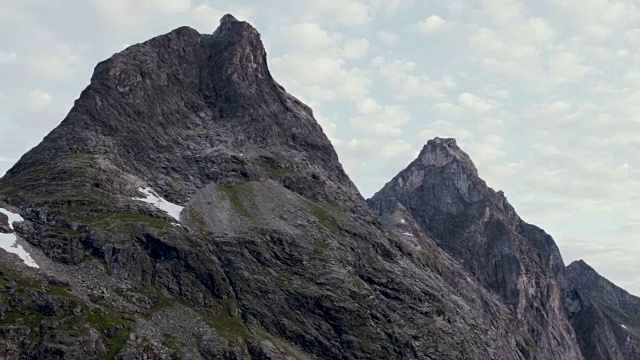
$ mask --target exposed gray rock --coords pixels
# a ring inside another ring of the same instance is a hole
[[[0,213],[0,233],[12,233],[13,231],[9,222],[8,216],[1,212]]]
[[[384,218],[393,217],[396,212],[401,211],[412,217],[421,231],[433,237],[437,244],[459,261],[471,272],[476,279],[501,298],[502,302],[515,313],[517,326],[514,331],[522,336],[524,343],[519,345],[525,357],[545,359],[581,359],[574,333],[564,313],[564,266],[559,252],[552,238],[540,229],[521,220],[501,192],[496,192],[487,186],[478,176],[478,172],[467,154],[458,147],[454,139],[435,138],[426,144],[417,159],[385,186],[368,201],[370,207]]]
[[[582,352],[586,360],[598,360],[611,359],[630,360],[640,359],[640,298],[634,296],[615,285],[600,275],[581,259],[567,266],[567,274],[572,290],[567,294],[566,305],[569,312],[570,319],[577,335]]]

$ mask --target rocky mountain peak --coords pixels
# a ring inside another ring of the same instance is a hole
[[[259,33],[253,26],[226,14],[212,35],[202,34],[188,27],[181,27],[169,33],[130,47],[97,65],[91,81],[60,126],[53,130],[40,145],[29,152],[6,175],[15,182],[36,189],[35,178],[24,181],[27,172],[37,168],[62,167],[77,168],[79,156],[92,161],[103,171],[96,173],[100,178],[114,172],[119,173],[104,184],[112,191],[130,195],[142,183],[147,183],[167,199],[183,204],[194,191],[210,182],[232,185],[247,181],[271,178],[298,192],[314,198],[323,197],[362,199],[355,187],[346,175],[330,142],[314,118],[310,108],[288,93],[272,78],[267,65],[267,56]],[[93,178],[84,183],[104,183]],[[333,191],[318,191],[322,187]]]
[[[219,43],[220,53],[224,59],[221,60],[231,65],[231,72],[232,76],[249,84],[253,83],[252,78],[271,78],[267,66],[266,52],[259,33],[253,26],[246,22],[237,20],[233,15],[227,14],[221,18],[219,27],[214,31],[212,41]]]
[[[583,260],[579,258],[579,260],[574,261],[567,266],[568,271],[569,270],[585,272],[595,274],[597,274],[596,270]]]
[[[404,210],[425,233],[431,235],[438,245],[459,261],[483,284],[502,299],[503,303],[512,308],[527,325],[529,334],[549,352],[540,358],[555,358],[554,352],[564,352],[563,358],[576,358],[578,350],[575,344],[566,319],[559,294],[563,286],[562,274],[564,267],[558,248],[552,238],[542,230],[521,220],[501,192],[494,192],[478,175],[477,169],[468,155],[459,147],[454,139],[436,138],[427,142],[417,158],[388,183],[368,201],[370,207],[384,219],[403,218],[395,215]],[[527,309],[538,307],[545,314],[541,319]]]
[[[576,334],[583,354],[586,360],[601,360],[610,359],[631,360],[640,359],[640,299],[614,284],[602,276],[591,266],[582,259],[571,263],[567,268],[567,277],[569,289],[565,294],[565,306],[571,323]]]
[[[457,162],[462,165],[464,169],[468,170],[473,176],[478,176],[477,169],[468,155],[468,154],[461,149],[454,138],[441,138],[437,137],[428,141],[423,148],[418,158],[423,166],[435,166],[440,167],[448,164],[452,162]]]

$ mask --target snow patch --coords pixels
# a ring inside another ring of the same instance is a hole
[[[410,233],[406,232],[404,232],[403,235],[413,236],[411,237],[415,236],[414,235]]]
[[[150,204],[167,213],[177,221],[180,222],[180,214],[184,207],[170,202],[166,200],[161,197],[153,190],[149,188],[139,188],[138,191],[142,192],[146,196],[143,198],[132,198],[133,200],[137,200],[149,203]],[[178,224],[172,224],[176,226],[181,226]]]
[[[625,325],[621,324],[621,327],[625,329],[627,329],[627,327]]]
[[[403,219],[400,219],[400,222],[404,224],[405,223],[407,222]]]
[[[14,233],[8,234],[0,233],[0,247],[6,251],[17,255],[21,258],[26,265],[37,268],[39,267],[31,256],[21,245],[17,244],[17,235]],[[5,209],[0,208],[0,212],[4,214],[8,217],[9,226],[13,231],[13,222],[20,222],[25,220],[18,214],[15,214]]]

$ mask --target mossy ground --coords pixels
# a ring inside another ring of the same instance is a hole
[[[234,210],[239,214],[247,218],[252,218],[251,214],[250,209],[256,207],[255,201],[250,184],[239,184],[241,185],[229,186],[219,185],[218,188],[229,200]]]
[[[203,233],[207,233],[208,231],[206,222],[202,216],[196,209],[192,208],[191,207],[188,211],[189,218],[193,223],[196,227],[199,232]]]
[[[325,228],[331,232],[336,235],[340,233],[339,226],[339,220],[344,217],[341,214],[340,210],[336,207],[329,204],[318,202],[303,198],[305,204],[309,209],[313,215]]]
[[[22,326],[31,329],[27,337],[30,343],[37,344],[47,337],[49,332],[55,332],[58,338],[63,335],[71,338],[87,336],[77,325],[85,323],[89,324],[106,337],[109,346],[106,355],[99,359],[113,359],[125,345],[133,324],[116,312],[98,309],[91,309],[81,300],[75,296],[63,285],[52,285],[38,278],[23,277],[19,272],[8,269],[2,269],[0,276],[0,304],[14,304],[10,310],[5,312],[2,326]],[[44,307],[41,304],[52,304]]]
[[[81,223],[106,232],[119,232],[122,230],[131,230],[130,223],[141,223],[150,227],[158,229],[171,229],[176,228],[166,220],[127,211],[120,210],[115,212],[93,213],[86,213],[66,214],[64,216],[67,221]]]
[[[221,300],[218,311],[213,314],[208,312],[204,317],[205,321],[221,335],[230,340],[235,340],[239,338],[246,340],[250,340],[254,337],[249,331],[240,317],[234,316],[233,312],[236,307],[235,300],[231,299]]]

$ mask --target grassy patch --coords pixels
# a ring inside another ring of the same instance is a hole
[[[196,209],[192,208],[188,209],[189,218],[195,225],[199,231],[203,233],[207,233],[208,231],[206,222],[202,216]]]
[[[229,200],[234,210],[239,214],[247,218],[251,218],[251,214],[245,205],[245,201],[242,200],[248,200],[251,204],[255,206],[249,185],[245,184],[241,185],[231,186],[227,186],[219,185],[218,188]]]
[[[175,228],[169,223],[162,219],[126,211],[114,211],[116,212],[94,213],[88,213],[68,215],[64,217],[67,221],[82,223],[91,226],[97,229],[109,232],[115,229],[122,230],[124,226],[131,225],[131,223],[141,223],[153,228],[160,229],[170,229]]]
[[[281,275],[280,275],[275,278],[276,287],[279,289],[284,289],[289,288],[291,284],[291,280]]]
[[[109,347],[106,355],[99,359],[102,360],[112,360],[125,346],[129,335],[132,331],[130,322],[112,314],[107,313],[99,309],[95,309],[88,314],[88,322],[96,327],[103,334],[111,330],[117,329],[112,337],[108,338]]]
[[[180,348],[184,346],[181,342],[171,335],[166,333],[165,333],[161,335],[163,336],[162,344],[165,346],[173,352],[170,355],[171,360],[181,360],[182,358],[180,354]]]
[[[99,359],[101,360],[111,360],[115,358],[121,350],[125,347],[128,337],[132,330],[127,329],[119,330],[113,338],[109,339],[109,347],[106,355]]]
[[[294,169],[290,168],[278,168],[270,171],[271,175],[275,178],[277,179],[281,179],[289,175],[294,173]]]
[[[66,236],[71,237],[82,237],[86,235],[86,233],[67,228],[55,228],[56,233]]]
[[[0,194],[3,194],[11,198],[18,198],[20,195],[22,191],[21,189],[10,183],[6,184],[0,185]]]
[[[219,311],[215,314],[207,313],[204,317],[205,321],[216,330],[221,335],[230,340],[236,340],[238,337],[244,340],[249,340],[253,338],[241,318],[232,315],[233,310],[235,307],[235,300],[231,299],[221,301]]]
[[[316,219],[318,219],[321,224],[330,231],[335,234],[339,234],[339,229],[338,222],[336,218],[337,213],[341,211],[330,205],[318,202],[315,202],[305,198],[303,198],[307,206],[310,210]]]
[[[323,252],[329,248],[329,244],[326,241],[318,240],[313,243],[314,248],[316,251],[317,252]]]

